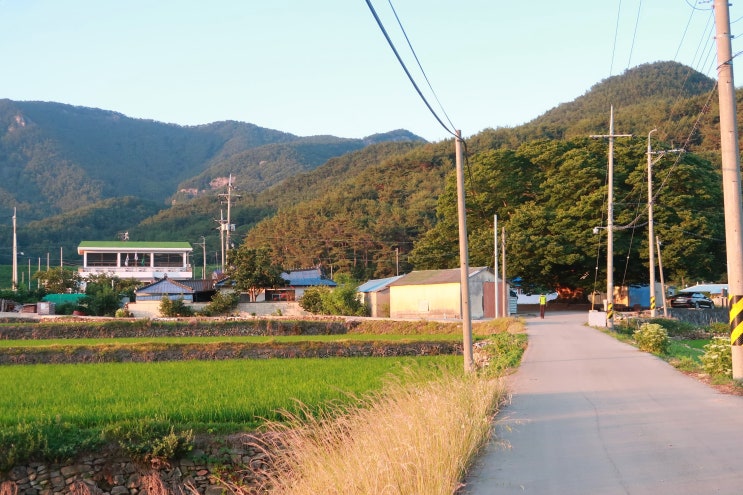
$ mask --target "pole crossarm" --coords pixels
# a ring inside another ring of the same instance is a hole
[[[607,138],[609,142],[608,159],[608,185],[607,183],[608,194],[607,223],[606,227],[607,233],[607,293],[606,324],[608,329],[613,330],[614,326],[614,315],[613,302],[614,298],[613,263],[613,233],[614,229],[613,208],[613,171],[614,139],[621,137],[632,137],[632,134],[616,134],[614,131],[614,110],[612,104],[610,111],[609,134],[599,135],[591,135],[590,138]]]

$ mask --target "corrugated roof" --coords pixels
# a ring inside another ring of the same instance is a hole
[[[405,275],[398,275],[400,276],[389,277],[387,278],[370,280],[365,283],[361,285],[357,288],[357,292],[367,293],[372,292],[376,292],[384,289],[392,283],[398,280]]]
[[[136,293],[151,294],[164,294],[191,293],[195,290],[184,284],[177,281],[165,278],[166,279],[161,279],[140,288],[136,290]]]
[[[721,294],[723,289],[728,290],[728,284],[697,284],[694,286],[692,286],[681,289],[677,292],[706,292],[712,294]]]
[[[282,273],[281,277],[287,281],[289,286],[298,287],[321,286],[329,286],[333,287],[337,285],[335,282],[324,277],[320,269],[313,268],[313,269],[296,270]]]
[[[454,269],[414,271],[402,277],[398,280],[388,285],[391,286],[422,285],[427,285],[451,283],[459,283],[461,279],[460,271],[459,267]],[[489,268],[486,267],[469,267],[469,278]]]

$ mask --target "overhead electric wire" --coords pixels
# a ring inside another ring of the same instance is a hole
[[[642,5],[642,0],[640,0],[638,8],[633,36],[628,60],[627,69],[629,69],[631,65],[632,54],[633,54],[639,23]]]
[[[387,0],[397,21],[401,31],[420,70],[429,88],[445,117],[453,129],[457,128],[452,122],[445,110],[432,86],[412,45],[402,24],[392,3],[391,0]]]
[[[365,0],[371,12],[384,36],[411,83],[422,100],[433,116],[446,131],[454,136],[455,138],[458,137],[454,130],[448,128],[434,110],[424,95],[415,81],[400,55],[372,4],[370,0]]]
[[[611,59],[610,64],[609,76],[613,75],[613,66],[616,52],[619,27],[620,16],[621,10],[621,5],[622,1],[619,0],[618,5],[617,15],[615,27],[615,33],[613,46]]]

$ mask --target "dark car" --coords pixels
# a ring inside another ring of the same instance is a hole
[[[688,293],[680,293],[669,298],[670,306],[676,308],[713,308],[714,304],[713,301],[700,292],[690,292]]]

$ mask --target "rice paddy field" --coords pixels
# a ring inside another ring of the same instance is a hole
[[[0,367],[0,428],[19,424],[53,420],[82,428],[101,427],[112,423],[158,417],[183,428],[226,431],[254,427],[266,420],[280,420],[279,410],[297,412],[299,403],[312,406],[331,401],[342,401],[350,397],[379,389],[390,376],[402,374],[406,368],[460,368],[461,356],[437,356],[430,357],[286,359],[210,361],[186,361],[143,363],[123,363],[5,366]]]

